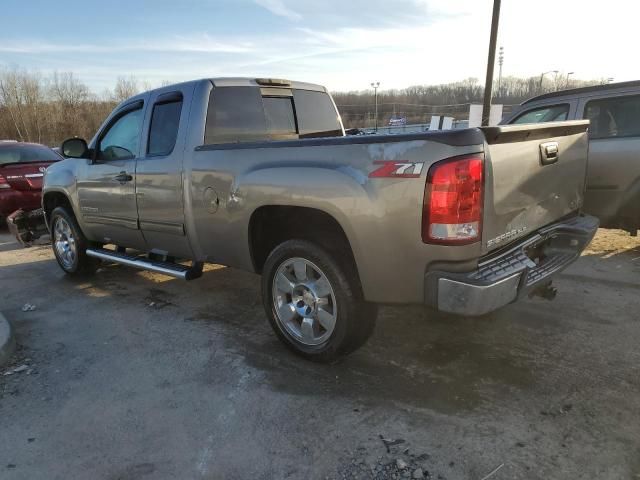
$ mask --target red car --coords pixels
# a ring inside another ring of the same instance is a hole
[[[45,169],[54,162],[61,161],[62,157],[50,148],[40,144],[9,141],[0,141],[0,218],[5,218],[18,209],[26,211],[37,209],[41,207],[41,193]]]

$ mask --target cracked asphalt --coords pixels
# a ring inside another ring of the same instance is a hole
[[[317,365],[303,361],[289,353],[272,334],[261,307],[258,276],[212,265],[200,280],[186,282],[118,266],[105,266],[91,279],[79,281],[65,278],[47,245],[21,249],[5,231],[0,232],[0,309],[15,327],[19,349],[12,363],[0,370],[0,479],[229,479],[404,478],[421,473],[431,479],[481,479],[492,472],[491,479],[640,479],[640,241],[621,232],[601,230],[585,255],[555,282],[559,292],[555,301],[526,300],[479,319],[453,317],[416,307],[382,307],[376,332],[365,347],[337,365]],[[29,369],[5,375],[23,364]],[[26,302],[37,308],[23,313]]]

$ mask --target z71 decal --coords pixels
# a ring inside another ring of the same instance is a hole
[[[369,178],[393,178],[397,177],[404,178],[416,178],[420,177],[424,164],[423,162],[388,161],[387,161],[374,161],[374,164],[379,164],[383,165],[369,174]]]

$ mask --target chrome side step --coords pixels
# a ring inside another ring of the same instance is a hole
[[[136,268],[151,271],[186,280],[191,280],[200,277],[202,273],[203,262],[193,262],[191,267],[175,263],[158,261],[152,261],[146,258],[134,256],[108,249],[98,248],[100,249],[86,249],[87,256]]]

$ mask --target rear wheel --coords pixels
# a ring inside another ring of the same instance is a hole
[[[80,229],[74,216],[64,207],[56,207],[51,214],[51,238],[54,254],[59,265],[68,275],[77,275],[93,273],[97,268],[100,260],[86,256],[86,250],[90,244]]]
[[[359,348],[372,333],[378,308],[364,301],[355,269],[349,266],[353,263],[343,258],[338,259],[313,243],[301,240],[289,240],[276,247],[269,256],[264,267],[262,285],[263,302],[272,327],[281,340],[297,354],[314,361],[330,362]]]

